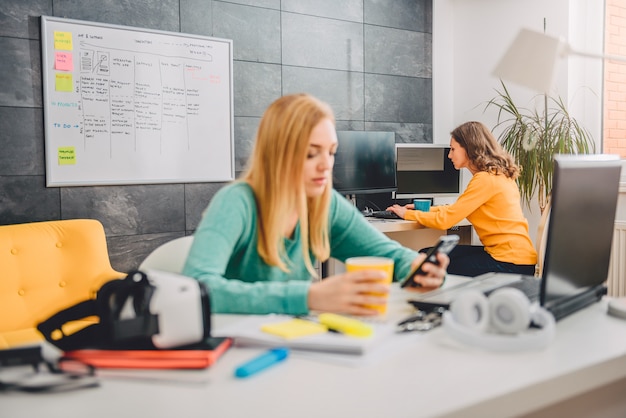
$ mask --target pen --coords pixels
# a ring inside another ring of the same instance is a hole
[[[274,348],[259,356],[247,362],[236,368],[235,372],[235,376],[241,378],[250,376],[282,361],[289,355],[289,348]]]

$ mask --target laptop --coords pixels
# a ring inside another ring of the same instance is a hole
[[[478,289],[487,295],[498,288],[506,286],[519,288],[533,301],[537,301],[554,315],[557,320],[600,300],[606,293],[605,283],[608,275],[621,170],[621,162],[618,155],[596,154],[592,155],[555,155],[551,210],[549,217],[542,278],[506,273],[487,273],[459,285],[422,294],[413,298],[410,302],[417,307],[423,306],[423,303],[448,306],[459,293],[471,288]]]

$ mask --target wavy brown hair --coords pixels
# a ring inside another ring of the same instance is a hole
[[[284,232],[289,213],[296,211],[298,215],[304,260],[307,268],[312,275],[317,275],[311,262],[310,251],[322,262],[329,258],[330,252],[328,218],[332,187],[332,181],[329,182],[323,195],[313,198],[307,198],[303,180],[304,166],[308,151],[311,132],[324,119],[335,121],[331,108],[325,103],[307,94],[294,94],[279,98],[268,107],[262,118],[257,132],[255,144],[248,168],[242,179],[250,185],[254,192],[259,212],[258,233],[259,237],[258,252],[267,264],[279,267],[283,271],[289,272],[289,263],[284,244]]]
[[[503,174],[509,178],[516,179],[520,173],[520,169],[511,155],[506,152],[491,132],[483,123],[475,121],[471,121],[462,124],[452,131],[451,135],[466,152],[472,166],[475,170],[499,174]]]

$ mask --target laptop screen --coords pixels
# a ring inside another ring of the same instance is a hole
[[[551,210],[548,231],[542,284],[541,301],[542,305],[581,293],[590,288],[605,283],[608,274],[621,169],[621,161],[617,155],[594,154],[596,155],[560,155],[555,157]]]

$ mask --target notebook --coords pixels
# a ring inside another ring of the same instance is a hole
[[[557,320],[600,300],[606,292],[605,282],[608,275],[621,170],[621,161],[617,155],[597,154],[593,155],[556,155],[554,162],[554,170],[551,211],[549,216],[543,273],[541,278],[505,273],[486,273],[460,285],[423,294],[414,298],[413,303],[425,302],[449,305],[456,295],[469,288],[475,288],[487,294],[500,287],[509,286],[520,288],[532,301],[537,301],[554,315]]]
[[[278,347],[287,347],[297,350],[343,354],[363,355],[373,350],[382,344],[391,340],[390,336],[394,335],[396,325],[392,322],[384,321],[378,322],[374,319],[369,323],[373,329],[373,335],[366,337],[355,337],[340,333],[324,332],[293,338],[284,338],[272,333],[266,332],[262,329],[293,319],[290,315],[271,314],[269,315],[250,315],[245,319],[220,329],[220,334],[234,338],[234,346],[249,346],[273,348]]]
[[[209,337],[201,342],[191,345],[168,349],[81,349],[64,352],[63,358],[77,360],[83,363],[99,368],[134,369],[204,369],[214,364],[230,347],[233,341],[229,338],[219,337]]]

